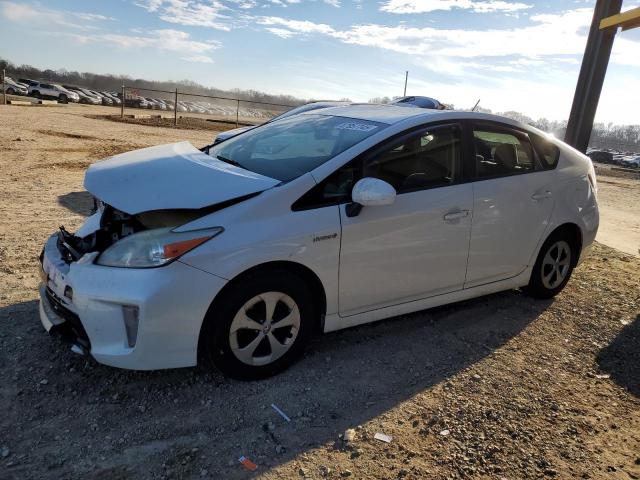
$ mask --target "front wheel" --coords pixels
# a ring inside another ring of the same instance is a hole
[[[567,236],[560,232],[549,237],[543,245],[533,268],[529,284],[524,288],[525,292],[536,298],[551,298],[558,294],[565,286],[570,278],[574,267],[577,254],[573,245]]]
[[[311,292],[303,278],[286,270],[275,269],[247,275],[236,280],[225,289],[207,314],[202,332],[201,347],[209,361],[225,374],[233,378],[249,380],[263,378],[276,374],[291,365],[303,352],[313,325],[319,318]]]
[[[58,97],[58,102],[61,103],[65,104],[68,103],[68,100],[66,95],[62,94]]]
[[[13,88],[9,87],[6,91],[6,94],[10,95],[14,95],[15,94],[15,90]]]

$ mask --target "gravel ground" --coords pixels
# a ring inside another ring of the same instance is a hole
[[[497,478],[640,478],[640,259],[597,243],[563,292],[553,301],[534,301],[515,290],[318,337],[302,360],[287,372],[260,382],[238,382],[199,368],[151,372],[132,372],[112,369],[74,355],[56,339],[45,334],[37,319],[37,255],[46,236],[61,223],[76,229],[89,207],[81,182],[87,164],[105,156],[138,147],[186,139],[199,146],[211,141],[212,132],[124,124],[86,118],[89,107],[0,107],[0,218],[0,400],[0,479],[249,478]],[[255,472],[246,471],[237,461],[244,454],[259,466]],[[292,419],[288,423],[270,407],[273,402]],[[376,432],[392,436],[390,444],[374,439]]]

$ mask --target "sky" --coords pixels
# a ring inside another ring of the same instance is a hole
[[[533,118],[567,119],[596,0],[201,0],[0,0],[0,56],[13,62],[44,68],[127,75],[154,80],[191,80],[211,87],[250,89],[305,98],[365,101],[375,97],[403,95],[405,70],[409,71],[407,94],[432,96],[457,108],[471,108],[479,98],[483,107],[498,111],[517,110]],[[640,29],[618,32],[595,121],[640,124]],[[640,6],[640,2],[623,1],[623,10]]]

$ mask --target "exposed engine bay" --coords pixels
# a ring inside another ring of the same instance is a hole
[[[208,207],[197,209],[172,209],[156,210],[130,215],[94,198],[94,208],[91,214],[99,216],[99,227],[89,234],[83,237],[68,232],[64,226],[59,226],[57,245],[64,261],[69,264],[78,260],[87,253],[104,251],[111,245],[128,236],[142,231],[159,228],[177,227],[209,214],[245,200],[259,194],[259,192],[222,202]]]

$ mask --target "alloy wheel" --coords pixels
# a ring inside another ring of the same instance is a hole
[[[559,286],[565,279],[570,270],[571,254],[571,249],[568,243],[563,239],[552,244],[543,258],[541,271],[542,283],[545,288],[552,290]]]
[[[248,365],[256,366],[265,365],[272,363],[287,353],[294,343],[300,329],[300,312],[297,304],[291,297],[281,292],[270,291],[257,295],[246,302],[235,315],[229,330],[229,343],[231,350],[238,360]]]

